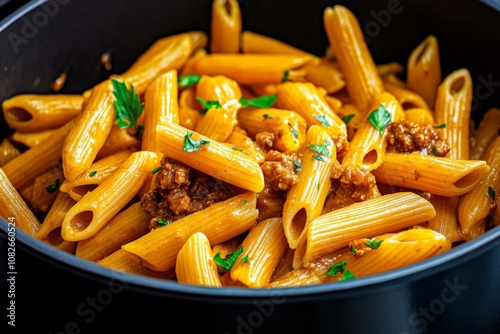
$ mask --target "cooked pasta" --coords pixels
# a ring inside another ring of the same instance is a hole
[[[115,73],[80,94],[17,94],[2,102],[3,115],[12,131],[0,143],[0,217],[18,222],[15,227],[51,246],[111,270],[204,287],[264,289],[331,283],[390,271],[444,253],[459,243],[478,237],[500,223],[500,145],[498,129],[499,108],[490,108],[475,129],[470,119],[473,87],[470,73],[465,67],[441,74],[438,40],[431,34],[410,53],[406,67],[396,61],[378,64],[370,53],[355,15],[342,5],[324,8],[321,22],[328,41],[328,53],[319,56],[268,36],[245,30],[242,9],[236,0],[212,1],[210,36],[201,31],[188,31],[158,38],[123,73]]]

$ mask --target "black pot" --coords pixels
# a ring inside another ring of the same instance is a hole
[[[173,282],[116,272],[57,250],[19,231],[15,231],[15,268],[8,269],[9,224],[0,218],[1,272],[3,325],[9,333],[81,333],[128,332],[135,328],[140,332],[168,331],[217,333],[498,333],[500,328],[500,226],[475,239],[458,246],[446,253],[414,265],[369,277],[333,284],[285,289],[259,290],[228,288],[219,289],[179,285]],[[102,1],[52,0],[29,2],[0,22],[0,101],[19,93],[51,93],[50,85],[62,71],[67,71],[68,79],[61,93],[81,93],[110,74],[95,66],[103,51],[112,51],[114,73],[121,73],[158,37],[190,30],[202,30],[209,33],[211,0],[157,1]],[[435,34],[439,41],[444,76],[461,67],[469,68],[475,85],[472,118],[478,121],[489,107],[500,106],[498,52],[494,47],[500,45],[500,13],[484,3],[475,1],[416,1],[394,0],[366,1],[241,0],[244,29],[274,37],[318,55],[322,55],[328,42],[321,23],[323,9],[336,3],[342,4],[353,10],[370,40],[369,47],[377,64],[395,61],[405,64],[412,49],[429,34]],[[1,138],[11,133],[2,118]],[[15,327],[8,325],[14,314]]]

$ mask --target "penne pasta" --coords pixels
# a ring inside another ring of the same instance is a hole
[[[141,141],[135,136],[131,134],[126,128],[122,130],[115,122],[112,126],[109,134],[106,139],[103,146],[98,152],[93,162],[98,161],[115,153],[121,151],[136,151],[141,149]]]
[[[474,131],[472,135],[473,139],[471,143],[470,159],[482,159],[488,148],[491,143],[497,138],[500,125],[500,108],[489,108],[485,113],[477,128]]]
[[[179,251],[176,261],[175,270],[177,281],[181,284],[185,284],[202,286],[221,287],[222,285],[219,276],[217,266],[213,259],[213,255],[208,238],[203,232],[196,232],[191,235]]]
[[[235,127],[231,135],[227,138],[225,142],[229,144],[233,145],[233,149],[240,150],[244,153],[251,157],[259,164],[263,163],[265,159],[265,151],[259,146],[252,139],[247,132],[239,127]],[[240,112],[238,115],[242,114]]]
[[[445,158],[429,155],[425,155],[415,152],[407,154],[393,153],[386,152],[383,161],[378,168],[372,171],[378,182],[384,183],[393,186],[397,186],[429,192],[433,194],[449,197],[463,195],[473,190],[479,183],[483,174],[487,172],[489,168],[486,162],[481,160],[464,160]]]
[[[20,143],[30,148],[37,145],[42,141],[47,138],[54,133],[57,129],[58,128],[54,129],[50,129],[44,130],[37,132],[23,132],[15,131],[12,135],[12,140],[18,143]]]
[[[221,180],[247,190],[257,192],[262,191],[264,184],[264,180],[261,168],[254,160],[243,153],[233,149],[229,146],[225,144],[217,142],[204,136],[192,133],[178,125],[172,123],[164,122],[157,126],[157,143],[159,151],[166,156],[180,161],[189,166]],[[189,140],[194,140],[196,149],[191,152],[185,145],[186,140],[189,144]],[[200,144],[203,142],[207,144]]]
[[[148,268],[157,271],[165,271],[175,267],[177,253],[193,233],[202,232],[209,238],[211,246],[220,243],[249,230],[255,223],[258,213],[256,206],[256,194],[252,192],[246,192],[226,200],[213,204],[207,208],[180,219],[166,226],[153,230],[142,237],[122,246],[122,249],[141,258],[141,263]]]
[[[259,288],[268,284],[275,269],[288,247],[282,224],[281,218],[270,218],[260,222],[252,227],[242,243],[243,251],[241,255],[236,260],[230,271],[232,280],[239,282],[250,288]]]
[[[399,86],[393,83],[384,80],[384,86],[386,91],[391,94],[397,99],[401,106],[405,111],[412,108],[417,108],[430,109],[428,105],[424,99],[419,95],[413,91]]]
[[[238,53],[240,50],[240,36],[242,28],[241,15],[239,4],[237,0],[214,0],[212,3],[210,34],[210,53]]]
[[[9,126],[17,131],[24,132],[37,132],[60,127],[79,115],[82,109],[83,97],[77,94],[50,94],[46,95],[38,94],[18,94],[6,100],[2,103],[3,113],[5,120]]]
[[[190,130],[194,130],[198,122],[202,116],[198,109],[198,101],[196,100],[195,87],[191,87],[189,88],[184,88],[180,93],[178,104],[179,103],[178,110],[179,108],[179,125],[186,128]]]
[[[64,240],[71,241],[81,241],[94,235],[106,225],[112,217],[118,213],[130,200],[137,195],[149,173],[159,165],[160,156],[153,152],[143,151],[139,151],[131,154],[112,174],[90,193],[85,196],[72,207],[66,215],[62,225],[62,229],[61,233]],[[110,193],[116,194],[116,196],[109,196]],[[127,183],[122,181],[127,179]]]
[[[384,91],[384,87],[374,62],[365,41],[358,21],[351,11],[345,7],[340,5],[325,8],[323,16],[324,26],[328,38],[329,44],[335,56],[341,70],[344,75],[347,90],[353,101],[363,114],[367,114],[375,98]]]
[[[342,73],[336,64],[332,62],[325,58],[322,58],[318,64],[310,64],[307,68],[307,73],[305,79],[315,85],[324,89],[328,94],[332,94],[344,88],[345,86],[345,81]]]
[[[411,53],[407,62],[407,84],[409,89],[422,97],[426,102],[430,109],[434,109],[435,105],[438,87],[441,83],[441,67],[439,50],[437,38],[432,35],[428,35]]]
[[[5,164],[21,154],[21,153],[18,148],[15,147],[7,137],[0,142],[0,167],[5,165]]]
[[[65,241],[60,237],[60,228],[62,225],[65,216],[69,210],[76,202],[66,193],[62,191],[58,191],[55,199],[53,204],[44,219],[40,229],[35,237],[42,240],[49,238],[49,234],[54,234],[59,235],[57,242],[58,244]],[[56,231],[56,234],[51,232]],[[76,249],[76,243],[75,246]]]

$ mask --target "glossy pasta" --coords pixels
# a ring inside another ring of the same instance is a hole
[[[244,29],[239,1],[212,1],[210,35],[197,30],[159,37],[124,72],[112,74],[80,94],[17,94],[2,102],[3,115],[12,132],[0,144],[0,216],[17,222],[15,227],[51,246],[111,270],[205,287],[263,289],[333,283],[390,271],[442,254],[457,244],[478,237],[500,223],[500,142],[498,130],[499,108],[490,108],[475,128],[470,119],[474,84],[468,69],[461,68],[442,74],[437,37],[430,35],[408,55],[406,67],[397,62],[377,63],[363,38],[360,22],[348,8],[340,5],[324,8],[321,22],[328,41],[328,53],[316,55],[269,36]]]

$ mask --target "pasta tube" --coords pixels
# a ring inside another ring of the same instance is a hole
[[[222,285],[219,277],[217,265],[213,259],[213,255],[208,238],[203,232],[196,232],[183,244],[177,256],[175,270],[177,281],[181,284],[185,284],[203,286],[222,287]]]
[[[93,236],[137,194],[143,185],[148,174],[160,164],[160,156],[153,152],[143,151],[139,151],[133,153],[122,163],[118,169],[90,193],[85,196],[72,207],[68,212],[62,224],[62,237],[68,241],[79,241]]]
[[[23,132],[15,131],[12,136],[12,139],[16,142],[21,143],[30,148],[37,145],[42,141],[47,138],[54,133],[57,129],[47,129],[49,130],[44,130],[37,132]]]
[[[324,10],[323,20],[330,46],[343,73],[347,90],[352,98],[354,103],[364,114],[368,113],[375,97],[383,92],[384,88],[383,84],[369,50],[364,39],[359,23],[351,11],[345,7],[340,5],[335,5]]]
[[[82,109],[83,96],[76,94],[55,94],[51,95],[25,94],[20,94],[7,99],[2,103],[3,113],[5,120],[9,127],[21,132],[34,132],[61,127],[72,119],[79,115]]]
[[[344,88],[345,86],[345,81],[342,72],[337,68],[336,64],[325,58],[322,58],[318,64],[312,64],[307,67],[307,74],[305,79],[315,85],[315,86],[323,88],[328,94],[332,94]]]
[[[21,230],[34,238],[40,229],[40,223],[9,179],[7,175],[1,167],[0,169],[0,216],[13,223],[17,229]]]
[[[243,250],[242,254],[238,257],[230,271],[232,280],[243,283],[246,287],[257,288],[262,287],[268,284],[276,267],[281,260],[285,252],[288,248],[288,244],[283,229],[281,218],[270,218],[260,222],[252,227],[242,244]]]
[[[422,197],[410,192],[400,192],[389,194],[362,202],[355,203],[320,216],[312,220],[306,233],[307,237],[302,239],[295,251],[294,260],[294,268],[298,268],[302,265],[336,250],[348,246],[350,240],[366,237],[370,238],[385,233],[393,232],[420,223],[427,221],[435,216],[436,212],[431,203]]]
[[[21,154],[21,153],[11,142],[8,138],[4,138],[0,144],[0,167],[5,165],[5,164]]]
[[[441,67],[439,50],[437,38],[431,34],[423,40],[412,52],[407,62],[407,82],[408,88],[421,96],[426,101],[429,108],[434,109],[436,100],[438,86],[440,85],[442,79],[441,76]]]
[[[138,239],[122,246],[122,249],[140,257],[143,265],[155,271],[165,271],[174,267],[176,263],[176,258],[179,251],[192,234],[199,232],[204,233],[213,245],[223,242],[249,230],[255,223],[258,213],[256,206],[256,193],[246,192],[227,200],[213,204],[205,209],[195,212],[164,227],[155,229]]]
[[[258,192],[262,190],[264,186],[264,179],[262,171],[259,164],[255,162],[252,158],[243,153],[233,149],[228,145],[215,141],[210,138],[191,132],[177,124],[165,122],[161,122],[157,127],[157,140],[158,150],[166,156],[180,161],[193,168],[238,187],[251,191]],[[193,151],[188,147],[194,146]],[[190,140],[195,140],[190,144]]]
[[[76,202],[66,193],[62,191],[59,191],[52,205],[44,219],[40,229],[35,237],[41,240],[48,238],[50,233],[56,230],[60,236],[60,228],[62,225],[64,218],[66,214],[69,210]],[[65,241],[60,237],[61,241]]]
[[[382,163],[377,169],[372,171],[378,182],[394,186],[398,186],[425,191],[433,194],[450,197],[462,195],[474,189],[480,181],[483,174],[490,169],[484,160],[462,160],[438,157],[430,155],[423,155],[416,152],[407,154],[393,153],[386,153]]]
[[[287,193],[283,209],[283,228],[290,248],[295,249],[297,245],[307,229],[310,222],[321,214],[326,198],[330,190],[330,175],[334,164],[339,164],[336,158],[336,150],[328,134],[322,126],[314,125],[308,129],[306,138],[298,153],[302,156],[301,163],[301,171],[299,172],[300,182],[291,186]]]
[[[240,36],[242,28],[241,15],[239,4],[237,0],[215,0],[212,2],[211,23],[210,53],[238,53],[240,50]]]
[[[497,138],[500,124],[500,108],[492,108],[487,110],[484,115],[477,128],[473,134],[474,140],[471,146],[470,159],[481,159],[486,152],[490,144]]]

